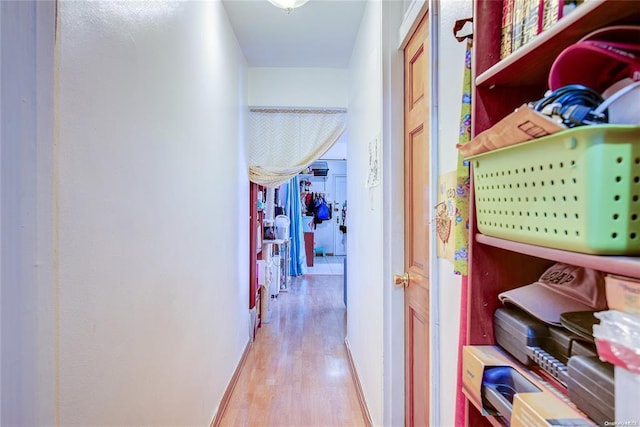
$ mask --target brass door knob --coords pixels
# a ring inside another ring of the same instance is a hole
[[[404,273],[403,275],[394,274],[394,285],[398,287],[408,287],[409,283],[409,277],[408,273]]]

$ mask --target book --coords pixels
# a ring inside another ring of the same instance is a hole
[[[503,0],[502,18],[501,29],[501,35],[500,58],[503,59],[509,55],[512,51],[512,25],[513,17],[512,15],[514,3],[515,0]]]
[[[523,45],[534,39],[542,30],[542,18],[543,6],[542,4],[543,0],[526,0],[524,21],[523,34]]]
[[[516,50],[523,45],[524,37],[524,31],[525,10],[528,2],[521,0],[514,0],[513,6],[512,17],[512,51]]]
[[[543,0],[542,22],[541,29],[543,31],[548,29],[554,25],[561,18],[564,5],[564,0]]]

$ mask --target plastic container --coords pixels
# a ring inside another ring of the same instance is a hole
[[[275,231],[276,239],[287,240],[289,237],[289,231],[290,221],[288,217],[284,215],[279,215],[275,217]]]
[[[612,125],[579,126],[553,135],[470,157],[473,173],[477,222],[479,231],[486,235],[543,246],[585,253],[617,255],[628,254],[640,254],[640,126]]]
[[[514,398],[517,393],[538,393],[542,391],[518,372],[510,366],[497,366],[486,369],[483,375],[482,384],[482,396],[483,400],[496,410],[498,413],[510,421],[514,402]]]
[[[511,308],[499,308],[494,313],[494,334],[496,342],[520,362],[526,366],[531,366],[535,365],[534,361],[529,355],[528,347],[548,347],[550,339],[549,328],[545,323],[531,317],[519,310]]]
[[[600,320],[600,324],[593,325],[593,334],[596,341],[597,349],[600,359],[621,367],[636,374],[640,374],[640,317],[615,310],[608,310],[595,313],[595,316]]]

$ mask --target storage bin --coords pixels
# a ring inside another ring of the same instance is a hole
[[[289,239],[289,231],[290,221],[288,217],[284,215],[279,215],[275,217],[275,229],[276,239],[285,240]]]
[[[542,138],[470,157],[473,173],[477,222],[479,231],[486,235],[543,246],[585,253],[609,255],[640,254],[640,126],[622,125],[597,125],[578,127]]]

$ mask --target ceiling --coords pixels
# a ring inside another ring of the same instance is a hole
[[[250,67],[305,67],[328,68],[347,68],[365,6],[365,0],[312,0],[288,14],[285,10],[277,8],[267,0],[222,0],[225,9],[242,50]]]

